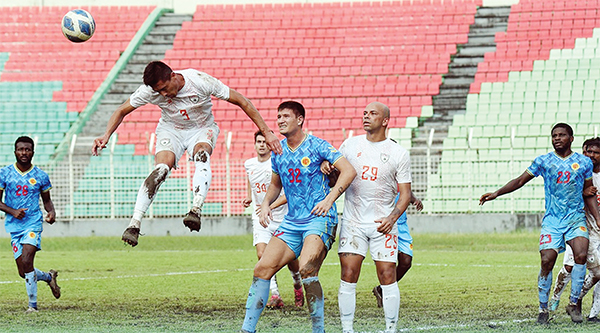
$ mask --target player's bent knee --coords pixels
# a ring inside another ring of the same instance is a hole
[[[198,162],[205,163],[209,160],[210,154],[206,151],[203,149],[201,149],[195,153],[193,158],[194,162]]]

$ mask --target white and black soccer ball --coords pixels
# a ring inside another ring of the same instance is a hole
[[[63,17],[61,26],[63,35],[71,41],[77,43],[86,41],[92,37],[95,31],[96,24],[91,14],[83,9],[74,9],[66,13]]]

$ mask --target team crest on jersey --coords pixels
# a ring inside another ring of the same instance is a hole
[[[586,232],[588,231],[586,227],[585,226],[581,226],[579,227],[581,231]]]
[[[37,235],[33,232],[29,232],[28,236],[30,236],[28,237],[34,239],[36,236]]]
[[[347,240],[344,236],[343,238],[340,238],[340,246],[344,246],[346,244]]]
[[[168,146],[170,143],[170,139],[166,138],[168,139],[162,139],[160,142],[161,145],[164,146]]]
[[[29,182],[31,185],[35,185],[37,183],[36,179],[32,178],[31,179],[30,177]]]
[[[573,163],[571,167],[572,167],[573,170],[578,170],[580,167],[581,166],[577,163]]]
[[[190,97],[190,101],[195,104],[199,102],[200,98],[200,97],[196,95],[197,96],[194,96]]]
[[[310,158],[306,157],[303,157],[301,160],[301,164],[305,167],[307,167],[311,162]]]
[[[389,159],[390,155],[385,153],[381,153],[380,156],[381,161],[384,163],[386,163]]]

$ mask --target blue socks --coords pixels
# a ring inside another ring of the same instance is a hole
[[[250,333],[254,333],[260,316],[268,300],[269,292],[270,280],[266,280],[255,277],[250,287],[247,301],[245,318],[243,323],[242,330]]]
[[[571,288],[570,303],[577,303],[581,292],[586,272],[586,268],[585,264],[574,264],[571,274]]]
[[[317,276],[309,277],[302,280],[303,285],[305,290],[308,307],[312,321],[312,329],[313,333],[324,333],[324,298],[323,291]]]
[[[25,273],[25,280],[26,288],[29,300],[29,307],[36,308],[37,310],[37,282],[36,271],[31,271],[33,272]]]
[[[550,271],[548,275],[546,277],[542,277],[541,274],[541,270],[540,273],[538,277],[538,290],[540,306],[540,309],[547,309],[548,307],[549,296],[552,283],[552,271]]]
[[[35,268],[34,267],[35,274],[38,281],[50,282],[52,278],[50,274],[46,272],[41,271]]]

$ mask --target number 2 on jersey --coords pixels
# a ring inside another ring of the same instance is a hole
[[[360,179],[374,181],[377,179],[378,168],[376,167],[364,166],[362,167],[363,171]],[[370,171],[370,175],[368,174]]]

